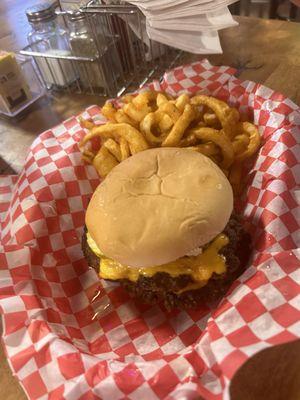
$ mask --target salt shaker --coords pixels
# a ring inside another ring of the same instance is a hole
[[[64,87],[69,85],[76,80],[76,74],[73,68],[71,61],[58,59],[61,56],[66,56],[71,55],[70,47],[68,39],[68,33],[57,24],[55,11],[53,5],[49,3],[42,3],[29,8],[26,11],[27,18],[31,26],[31,30],[28,35],[28,41],[33,51],[46,55],[42,57],[36,57],[37,66],[47,87],[49,88],[58,87]],[[54,56],[58,58],[46,57],[48,56]]]
[[[96,60],[77,63],[79,72],[80,81],[84,88],[88,88],[97,92],[97,88],[107,88],[111,87],[115,84],[114,80],[120,76],[121,64],[116,49],[112,41],[109,37],[108,28],[105,32],[105,26],[102,26],[101,32],[99,31],[91,32],[87,19],[82,12],[73,12],[68,14],[68,22],[70,33],[70,44],[73,55],[80,57],[84,57]]]

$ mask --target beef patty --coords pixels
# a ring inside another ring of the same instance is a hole
[[[201,303],[207,303],[216,300],[224,295],[232,282],[245,270],[250,254],[250,237],[244,230],[241,224],[240,217],[233,214],[223,232],[228,236],[230,242],[219,252],[226,258],[226,272],[219,274],[213,273],[207,284],[201,288],[187,291],[179,294],[175,293],[185,288],[189,284],[194,282],[190,275],[184,274],[177,277],[172,277],[168,274],[164,272],[159,272],[151,277],[140,276],[135,283],[127,279],[120,279],[119,281],[126,290],[135,297],[139,298],[143,303],[153,304],[162,301],[167,309],[178,308],[192,308],[196,307]],[[82,241],[82,249],[89,265],[99,272],[100,258],[95,255],[87,243],[86,230],[85,230]]]

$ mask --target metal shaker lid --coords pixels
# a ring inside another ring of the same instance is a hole
[[[77,21],[86,19],[85,14],[79,11],[69,11],[67,15],[69,20],[72,21]]]
[[[26,15],[29,22],[38,22],[51,20],[56,18],[56,14],[55,13],[53,4],[49,3],[41,3],[33,6],[27,9],[26,10]]]

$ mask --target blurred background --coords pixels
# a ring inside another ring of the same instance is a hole
[[[46,0],[0,0],[0,48],[3,50],[11,50],[16,51],[27,45],[26,34],[30,28],[25,13],[25,9],[37,3],[46,2]],[[300,0],[293,0],[294,4],[289,0],[240,0],[229,7],[232,14],[237,15],[258,17],[268,19],[279,19],[300,22],[300,12],[297,6],[297,1],[300,7]],[[83,1],[69,0],[61,0],[62,6],[76,7]],[[58,1],[52,1],[52,3],[58,3]]]

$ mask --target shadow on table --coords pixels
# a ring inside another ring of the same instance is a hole
[[[289,343],[276,346],[263,350],[248,360],[238,371],[232,379],[230,391],[231,400],[293,400],[300,399],[300,339]]]
[[[18,173],[4,160],[0,157],[0,175],[14,175]]]

